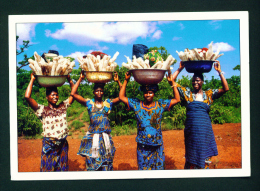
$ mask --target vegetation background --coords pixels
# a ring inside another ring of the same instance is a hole
[[[25,92],[30,80],[31,71],[24,70],[22,67],[27,66],[29,58],[34,59],[34,56],[28,57],[24,54],[24,59],[18,63],[17,70],[17,96],[18,136],[24,136],[30,138],[41,138],[42,126],[40,121],[36,116],[24,98]],[[227,80],[230,90],[220,98],[214,101],[211,107],[210,116],[213,124],[234,123],[241,123],[241,101],[240,76],[233,76]],[[113,136],[118,135],[127,135],[136,134],[136,123],[135,116],[133,111],[127,111],[126,106],[122,103],[114,106],[109,116],[112,133]],[[162,125],[162,130],[183,129],[186,117],[186,113],[185,102],[181,102],[176,105],[168,112],[163,112]],[[86,108],[77,102],[75,100],[67,112],[70,132],[69,137],[74,130],[79,130],[86,125],[83,123],[89,123],[89,116]],[[160,84],[159,82],[159,91],[155,93],[154,101],[161,99],[169,99],[173,98],[173,93],[172,89],[168,83],[165,77]],[[40,86],[36,80],[33,87],[32,97],[38,104],[48,105],[45,92],[45,88]],[[143,94],[139,89],[140,85],[134,81],[130,81],[127,86],[126,92],[126,96],[130,98],[137,98],[141,100],[143,99]],[[116,98],[119,94],[119,86],[113,80],[105,85],[104,94],[104,99],[109,98]],[[86,98],[93,98],[93,90],[94,84],[90,83],[85,79],[78,89],[78,94]],[[221,81],[212,76],[211,80],[205,80],[203,90],[212,89],[218,89],[222,87]],[[58,87],[59,97],[59,103],[69,97],[71,89],[67,82],[64,86]],[[183,76],[176,81],[183,87],[192,87],[191,77]],[[169,55],[165,47],[161,46],[159,47],[150,47],[149,51],[154,50],[158,50],[165,61]],[[119,80],[123,83],[127,70],[126,68],[117,66],[116,71],[119,76]],[[29,40],[23,41],[23,45],[17,51],[17,55],[24,53],[24,51],[31,46]],[[81,69],[74,69],[71,74],[71,79],[75,82],[80,78]],[[240,65],[237,65],[233,70],[240,70]],[[85,129],[81,129],[83,134],[85,133]],[[70,58],[72,62],[75,58]],[[15,38],[18,40],[19,36]],[[174,63],[176,65],[176,59]]]
[[[214,102],[211,106],[210,116],[213,124],[234,123],[241,123],[241,109],[240,76],[233,76],[229,79],[227,79],[230,90],[220,98],[214,101]],[[20,136],[41,138],[40,134],[42,133],[41,123],[27,103],[24,97],[25,91],[30,80],[30,71],[19,69],[17,72],[17,97],[18,135]],[[125,135],[136,134],[136,121],[133,111],[127,111],[126,106],[122,103],[117,104],[119,105],[114,106],[112,111],[109,116],[112,133],[113,136],[120,135]],[[162,130],[183,129],[186,116],[185,102],[181,102],[173,107],[170,112],[163,112],[162,126]],[[86,108],[77,102],[75,100],[72,105],[68,109],[68,114],[69,128],[71,131],[78,130],[84,126],[84,122],[89,122],[89,116]],[[160,84],[159,82],[159,90],[156,94],[154,100],[163,99],[169,99],[173,98],[173,94],[172,90],[165,77]],[[32,98],[36,100],[39,104],[47,105],[47,102],[45,92],[45,88],[41,86],[35,81],[32,93]],[[130,81],[127,86],[126,96],[131,98],[135,97],[143,100],[143,94],[139,89],[139,84],[134,81]],[[119,86],[113,80],[105,85],[104,95],[104,99],[109,98],[116,98],[119,94]],[[89,83],[85,79],[78,89],[78,93],[85,98],[93,98],[93,88],[94,84]],[[221,81],[212,76],[211,80],[205,80],[203,87],[203,90],[209,89],[217,89],[222,87]],[[71,89],[67,82],[63,86],[58,87],[59,95],[59,103],[69,97]],[[185,87],[192,87],[191,81],[191,77],[183,76],[176,82]],[[127,69],[123,67],[117,67],[116,70],[118,72],[120,81],[123,83]],[[74,69],[70,77],[76,82],[80,75],[81,69]]]

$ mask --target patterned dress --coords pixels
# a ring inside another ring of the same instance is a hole
[[[68,132],[66,115],[67,113],[67,109],[69,105],[69,100],[67,99],[58,105],[57,109],[51,109],[50,107],[38,104],[38,108],[35,113],[40,119],[43,125],[42,127],[43,129],[42,136],[44,137],[42,142],[41,165],[40,172],[59,171],[68,171],[68,143],[66,139]]]
[[[187,104],[186,108],[187,110],[186,115],[186,119],[184,132],[185,140],[185,154],[186,162],[184,168],[187,169],[198,169],[209,168],[209,164],[211,163],[211,156],[217,156],[218,152],[213,130],[211,122],[209,115],[210,107],[214,100],[218,98],[218,89],[203,91],[202,97],[197,96],[188,88],[182,87],[178,84],[178,90],[181,97],[185,100]]]
[[[101,170],[105,171],[109,170],[113,170],[113,160],[115,152],[115,148],[110,134],[112,129],[110,128],[108,115],[111,110],[113,105],[112,100],[108,99],[104,100],[101,108],[97,107],[94,99],[87,99],[86,104],[87,109],[90,117],[90,125],[87,133],[83,138],[79,149],[78,154],[86,158],[86,170],[90,171],[93,170]]]
[[[135,112],[135,116],[137,120],[137,135],[136,139],[137,145],[137,156],[138,166],[139,170],[154,170],[165,169],[165,157],[163,143],[161,127],[161,123],[162,113],[168,110],[170,105],[171,100],[159,100],[153,103],[153,105],[149,107],[145,107],[143,102],[137,99],[128,98],[128,108]]]

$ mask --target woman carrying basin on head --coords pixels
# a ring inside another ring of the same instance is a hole
[[[35,113],[40,119],[42,123],[43,133],[42,149],[41,158],[41,165],[40,170],[41,172],[56,171],[68,171],[68,143],[66,139],[69,131],[67,125],[67,108],[72,104],[73,100],[72,96],[62,102],[58,106],[57,104],[59,97],[57,87],[46,88],[46,98],[48,102],[48,107],[37,103],[31,96],[33,84],[35,77],[32,72],[30,82],[25,93],[25,98],[28,103]],[[72,89],[73,85],[73,82],[68,74],[67,79]]]
[[[203,91],[202,88],[204,80],[203,75],[198,73],[193,75],[192,81],[193,91],[192,91],[187,86],[186,88],[178,85],[178,90],[180,95],[187,104],[186,107],[186,119],[184,132],[185,142],[185,156],[186,160],[184,168],[187,169],[198,169],[209,168],[210,161],[212,156],[217,156],[218,154],[217,147],[209,115],[210,107],[214,100],[218,98],[222,95],[229,90],[228,84],[222,72],[221,71],[220,64],[217,60],[214,64],[215,69],[219,74],[223,88],[217,89],[210,89],[206,91]],[[184,69],[184,65],[181,61],[178,70],[173,73],[172,78],[175,80],[180,72]]]
[[[137,152],[138,170],[161,170],[165,169],[165,158],[161,127],[161,123],[162,113],[168,110],[180,101],[180,97],[177,88],[177,84],[172,80],[171,76],[167,77],[169,84],[173,87],[174,99],[165,100],[161,99],[155,102],[153,100],[155,94],[158,90],[158,85],[145,85],[141,86],[141,90],[144,94],[144,101],[140,101],[139,99],[135,98],[130,98],[126,97],[126,87],[131,75],[128,71],[125,75],[125,80],[120,91],[119,96],[120,100],[127,105],[129,110],[135,111],[135,116],[137,120],[137,135],[136,139],[137,145]]]
[[[82,71],[79,79],[73,88],[71,94],[76,100],[87,108],[90,118],[90,123],[87,134],[83,138],[79,149],[78,154],[86,158],[86,171],[96,170],[103,171],[108,171],[113,170],[113,160],[115,152],[115,147],[111,135],[110,136],[111,130],[108,115],[111,110],[113,105],[119,103],[119,98],[103,100],[104,88],[104,84],[95,84],[93,92],[94,96],[94,99],[84,98],[76,93],[78,87],[81,82],[85,77]],[[120,87],[122,87],[117,74],[117,72],[114,77],[114,81],[117,81]]]

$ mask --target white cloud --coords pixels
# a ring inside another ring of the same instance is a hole
[[[218,50],[221,52],[223,52],[232,51],[236,49],[227,43],[221,42],[217,42],[219,43],[213,43],[213,46],[212,47],[214,52]]]
[[[16,33],[19,38],[17,42],[17,46],[19,46],[23,44],[23,40],[29,40],[30,42],[30,44],[32,44],[31,41],[32,41],[32,37],[36,36],[35,35],[35,28],[36,24],[34,23],[32,24],[17,24],[17,29]]]
[[[170,24],[176,22],[174,21],[158,21],[159,26],[160,25],[165,24]]]
[[[173,37],[173,39],[171,40],[176,41],[182,39],[182,37]]]
[[[99,51],[104,52],[102,51],[107,50],[110,49],[106,46],[101,47],[98,45],[96,45],[96,50]]]
[[[222,20],[212,20],[214,21],[210,21],[209,24],[212,25],[213,29],[215,30],[221,28],[221,24]]]
[[[129,44],[136,40],[138,37],[145,38],[152,35],[156,29],[156,22],[92,22],[90,23],[64,23],[63,28],[53,33],[46,32],[46,34],[56,39],[66,39],[71,42],[77,45],[95,45],[99,42],[106,42],[122,44]]]
[[[181,22],[179,25],[181,30],[183,30],[185,27]]]
[[[50,46],[49,50],[54,50],[58,51],[59,49],[55,43],[54,45]]]
[[[75,61],[77,61],[77,57],[80,56],[78,57],[83,57],[85,55],[89,54],[95,50],[90,50],[87,52],[79,52],[79,51],[72,53],[71,54],[66,56],[66,57],[70,57],[75,58]]]
[[[152,39],[160,39],[161,38],[161,34],[164,33],[160,30],[158,30],[153,34]]]
[[[50,36],[51,32],[49,29],[46,29],[45,32],[45,36],[48,37]]]

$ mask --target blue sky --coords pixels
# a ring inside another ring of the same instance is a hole
[[[133,44],[143,44],[149,47],[158,46],[156,47],[164,46],[168,51],[177,61],[172,70],[174,72],[178,67],[180,59],[175,51],[182,51],[186,48],[190,49],[207,47],[213,40],[213,51],[220,47],[220,52],[225,54],[218,59],[225,74],[225,78],[229,78],[233,75],[239,75],[240,71],[234,71],[233,68],[240,63],[239,20],[200,20],[196,21],[182,21],[124,22],[106,22],[66,23],[40,23],[16,24],[18,39],[17,46],[21,45],[23,40],[30,40],[32,46],[28,48],[25,52],[30,57],[35,51],[40,55],[44,52],[48,52],[50,49],[59,51],[60,55],[73,57],[82,56],[96,50],[98,50],[112,56],[118,51],[120,53],[116,61],[121,68],[122,63],[127,61],[124,55],[131,57]],[[206,74],[206,78],[211,79],[211,76],[218,76],[216,71],[213,68],[210,73]],[[17,56],[17,62],[23,59],[23,54]],[[183,70],[181,75],[192,75]],[[76,58],[76,64],[75,69],[80,68]],[[28,66],[23,69],[31,70]]]

